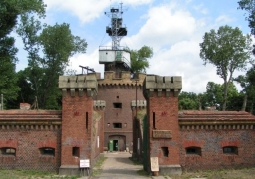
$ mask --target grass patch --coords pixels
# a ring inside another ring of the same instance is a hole
[[[216,179],[254,179],[255,173],[255,168],[246,168],[242,169],[229,169],[211,170],[204,171],[188,172],[182,172],[184,173],[180,176],[171,176],[171,179],[184,179],[197,178]]]
[[[1,170],[0,171],[0,178],[3,179],[8,179],[12,178],[19,179],[75,179],[80,178],[77,176],[70,176],[58,175],[55,173],[39,171],[31,170],[24,170],[20,169],[14,170],[9,170],[3,169]]]
[[[107,158],[103,156],[101,156],[97,161],[93,167],[92,177],[93,176],[101,174],[102,170],[102,166],[104,162]]]

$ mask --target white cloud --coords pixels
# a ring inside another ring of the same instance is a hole
[[[77,74],[81,74],[82,72],[81,68],[78,66],[89,66],[91,68],[95,68],[93,69],[97,72],[99,72],[103,75],[100,76],[103,76],[104,66],[99,64],[99,54],[98,50],[96,50],[92,53],[88,54],[80,54],[73,56],[75,57],[70,58],[70,65],[69,69],[75,69],[77,72]]]
[[[152,47],[156,50],[162,46],[166,45],[170,45],[180,41],[186,39],[193,34],[196,27],[196,23],[194,18],[186,11],[177,9],[176,4],[170,4],[162,6],[164,5],[151,8],[148,12],[147,16],[147,20],[143,27],[139,31],[136,35],[130,37],[124,40],[132,48],[139,48],[145,44]]]
[[[46,5],[47,3],[47,8],[48,10],[61,11],[66,11],[74,16],[78,17],[82,23],[86,23],[91,21],[99,17],[106,8],[111,6],[112,5],[119,5],[120,1],[118,0],[111,0],[113,1],[105,0],[56,0],[45,0]],[[147,4],[153,1],[151,0],[142,0],[136,1],[138,0],[124,0],[122,1],[125,6],[128,5],[138,5]]]
[[[202,40],[202,36],[208,27],[206,24],[206,19],[196,19],[187,11],[179,7],[175,4],[172,3],[167,5],[154,7],[148,11],[146,22],[136,35],[124,39],[125,43],[129,44],[131,49],[138,49],[144,45],[148,45],[154,49],[154,55],[150,60],[150,67],[146,72],[150,74],[155,74],[163,76],[182,76],[183,82],[183,90],[186,91],[201,92],[205,91],[205,88],[208,81],[217,81],[221,80],[216,75],[215,68],[209,65],[205,67],[199,56],[200,49],[199,44]]]

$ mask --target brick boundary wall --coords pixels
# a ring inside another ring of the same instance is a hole
[[[0,155],[0,169],[18,169],[35,170],[57,172],[59,168],[60,164],[60,155],[61,123],[61,111],[24,110],[10,110],[6,111],[0,111],[0,146],[1,150]],[[43,148],[50,148],[54,149],[54,155],[44,153],[39,149]],[[13,153],[5,153],[7,149],[13,149],[17,152]]]
[[[255,116],[252,115],[246,112],[228,111],[185,111],[179,113],[180,139],[180,162],[183,170],[206,170],[228,168],[240,168],[255,166]],[[223,147],[233,147],[237,149],[236,153],[227,153],[223,152]],[[186,149],[192,147],[200,148],[201,152],[199,153],[187,153]]]

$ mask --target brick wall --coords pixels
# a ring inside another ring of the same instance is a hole
[[[0,146],[1,150],[0,157],[0,169],[22,169],[33,170],[52,171],[57,172],[60,165],[60,158],[61,122],[61,111],[40,111],[13,110],[8,111],[0,111]],[[54,155],[45,154],[41,152],[41,148],[50,148],[54,149]],[[5,153],[5,148],[17,150],[15,154]]]
[[[91,97],[87,97],[86,93],[81,98],[76,90],[74,97],[71,97],[70,93],[67,93],[65,97],[63,97],[62,102],[62,124],[61,145],[62,143],[61,152],[61,165],[74,165],[79,166],[80,159],[91,159],[91,128],[92,124],[93,106],[93,100]],[[73,155],[73,147],[78,147],[79,155]]]
[[[245,112],[237,112],[233,111],[223,112],[217,111],[213,112],[199,111],[188,111],[179,113],[179,123],[181,128],[180,133],[180,155],[181,165],[184,170],[198,170],[203,169],[210,170],[208,169],[237,168],[250,167],[255,165],[255,117]],[[190,153],[192,154],[186,152],[186,147],[197,147],[201,148],[201,154]],[[223,147],[237,147],[237,153],[223,153]]]
[[[178,98],[173,96],[173,93],[167,98],[164,92],[161,97],[157,97],[157,92],[154,92],[153,98],[152,96],[147,101],[149,105],[147,113],[148,117],[149,123],[150,143],[150,157],[159,157],[159,165],[174,165],[179,164],[179,137],[178,114],[178,101],[177,103]],[[170,130],[172,134],[172,138],[165,138],[161,139],[159,138],[155,138],[152,136],[153,130],[159,131],[164,130]],[[168,156],[164,156],[162,149],[162,147],[166,147],[168,151]],[[155,117],[155,122],[153,122],[153,114]]]

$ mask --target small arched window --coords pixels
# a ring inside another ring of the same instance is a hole
[[[40,154],[42,155],[55,156],[55,149],[53,148],[48,147],[44,147],[39,149],[40,150]]]
[[[186,150],[186,154],[189,155],[201,155],[201,148],[199,147],[188,147],[184,150]]]
[[[16,156],[16,149],[14,148],[5,147],[0,149],[1,150],[1,154],[3,155]]]
[[[234,146],[225,146],[227,147],[223,147],[223,153],[226,154],[234,154],[238,155],[238,147]]]

